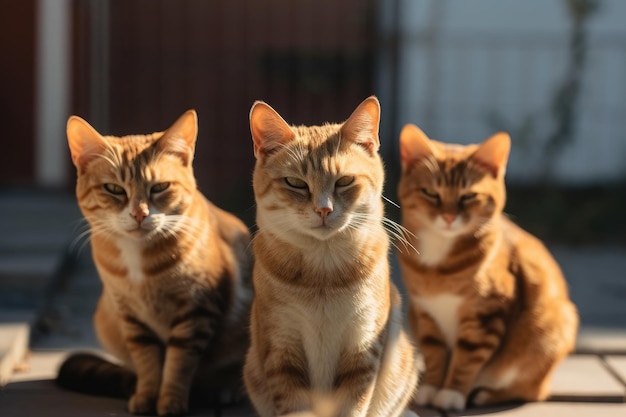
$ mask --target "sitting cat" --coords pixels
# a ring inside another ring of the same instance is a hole
[[[255,292],[251,320],[251,343],[244,368],[244,378],[248,394],[258,414],[267,417],[302,412],[323,415],[312,397],[323,396],[334,406],[332,417],[345,416],[390,417],[402,415],[415,390],[417,379],[417,364],[415,350],[402,326],[400,294],[390,279],[388,261],[389,239],[383,225],[382,191],[384,179],[383,165],[378,152],[379,102],[374,96],[361,103],[344,124],[326,124],[319,126],[290,126],[267,104],[257,101],[251,109],[250,120],[256,164],[252,178],[257,207],[257,231],[253,243],[255,258],[253,277]]]
[[[578,323],[576,308],[569,299],[565,280],[557,264],[543,244],[504,216],[505,194],[504,174],[510,148],[510,137],[504,133],[498,133],[479,145],[452,145],[431,140],[416,126],[407,124],[401,132],[400,141],[402,173],[398,188],[403,224],[413,235],[410,241],[419,252],[400,251],[399,257],[404,281],[410,296],[409,322],[416,341],[423,353],[426,369],[421,389],[416,398],[418,405],[430,404],[443,409],[463,409],[468,401],[483,404],[514,400],[532,401],[545,399],[549,393],[549,379],[556,366],[574,347]]]
[[[80,209],[90,225],[92,255],[103,285],[103,290],[94,318],[96,332],[102,345],[122,363],[121,367],[87,354],[72,355],[61,367],[57,380],[64,387],[97,393],[130,396],[129,411],[135,414],[179,415],[187,412],[191,385],[205,395],[220,388],[244,391],[241,370],[249,341],[248,324],[252,293],[250,278],[252,262],[248,229],[238,218],[214,206],[197,190],[192,164],[197,131],[196,111],[187,111],[166,132],[120,137],[102,136],[80,117],[73,116],[68,119],[67,132],[72,160],[77,169],[76,193]]]

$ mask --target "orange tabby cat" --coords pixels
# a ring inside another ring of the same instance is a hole
[[[508,220],[502,213],[505,202],[504,174],[511,141],[506,133],[498,133],[479,145],[460,146],[433,141],[414,125],[406,125],[400,135],[402,175],[398,188],[403,224],[413,235],[411,242],[419,253],[401,252],[399,256],[403,277],[411,299],[409,316],[410,326],[423,353],[426,369],[422,387],[416,398],[418,405],[430,404],[443,409],[464,409],[469,395],[474,404],[484,404],[512,400],[543,400],[549,395],[549,379],[556,366],[574,347],[578,321],[576,309],[569,299],[565,281],[557,264],[541,242]]]
[[[378,151],[379,102],[371,96],[359,106],[345,123],[316,126],[290,126],[267,104],[257,101],[251,109],[250,120],[256,163],[253,182],[257,207],[258,231],[254,239],[255,263],[253,277],[255,292],[251,320],[251,344],[244,368],[244,378],[248,394],[260,416],[266,417],[311,410],[317,405],[312,396],[323,395],[337,408],[335,416],[393,417],[401,415],[414,392],[417,380],[417,366],[414,348],[402,327],[400,295],[390,279],[388,261],[389,240],[383,225],[382,189],[384,178],[383,166]]]
[[[197,190],[192,165],[197,129],[197,117],[195,111],[187,111],[166,132],[122,137],[102,136],[80,117],[71,116],[67,126],[68,141],[78,177],[76,191],[79,205],[90,226],[93,258],[103,284],[103,291],[94,318],[97,335],[105,348],[136,374],[136,381],[128,377],[121,379],[131,386],[130,411],[135,414],[181,415],[187,411],[190,388],[193,380],[203,390],[222,387],[243,388],[240,373],[248,343],[247,327],[251,300],[249,234],[244,224],[234,216],[214,206]],[[70,357],[62,367],[58,379],[60,384],[78,389],[110,383],[91,381],[112,374],[114,365],[80,355]]]

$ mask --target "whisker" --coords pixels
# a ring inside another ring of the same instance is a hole
[[[382,198],[386,201],[394,206],[399,209],[401,209],[400,205],[396,203],[392,200],[383,195],[382,194]]]

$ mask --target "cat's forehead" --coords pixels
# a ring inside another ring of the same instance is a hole
[[[141,152],[152,145],[162,136],[162,132],[157,132],[150,134],[141,134],[121,136],[104,136],[108,143],[118,147],[127,151],[134,151],[137,153]]]
[[[435,153],[438,159],[445,160],[457,161],[464,160],[468,158],[477,150],[479,145],[473,144],[464,145],[453,143],[447,143],[434,140],[431,140],[431,142],[435,147]]]
[[[293,131],[296,133],[298,143],[302,146],[305,146],[312,151],[321,147],[336,146],[338,142],[340,129],[341,125],[337,124],[326,124],[318,126],[291,126]]]
[[[423,164],[430,174],[426,177],[434,181],[437,186],[452,188],[463,188],[474,182],[484,175],[484,171],[475,169],[475,164],[471,164],[471,157],[478,148],[477,144],[463,145],[447,143],[431,140],[433,147],[433,155],[425,160]]]

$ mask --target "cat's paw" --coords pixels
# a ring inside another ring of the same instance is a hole
[[[433,399],[431,404],[436,407],[445,410],[454,410],[459,411],[465,409],[466,400],[465,396],[459,391],[446,388],[439,390]]]
[[[128,404],[129,412],[136,415],[150,415],[155,413],[156,409],[156,399],[152,396],[144,394],[138,393],[134,393],[131,397]]]
[[[474,397],[472,401],[473,404],[478,406],[485,405],[489,403],[492,396],[493,395],[489,392],[485,390],[480,390]]]
[[[188,411],[188,402],[186,398],[182,398],[178,396],[170,395],[162,395],[159,399],[157,405],[157,412],[158,416],[180,416],[186,414]]]
[[[419,406],[425,406],[430,404],[437,393],[438,392],[438,388],[430,384],[424,384],[419,387],[417,392],[414,398],[414,403]]]

